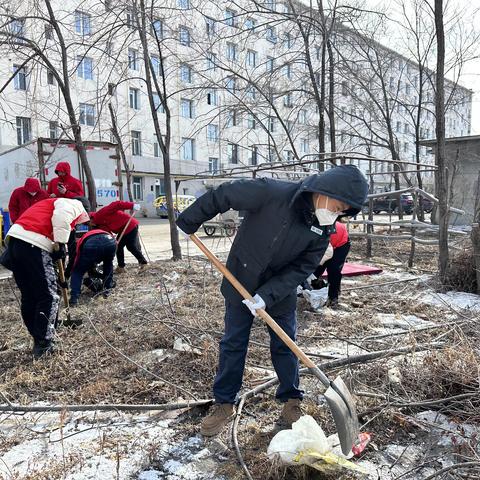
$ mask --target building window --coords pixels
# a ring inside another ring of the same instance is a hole
[[[266,38],[269,42],[273,43],[277,43],[277,36],[275,28],[276,27],[270,26],[266,28]]]
[[[235,77],[228,77],[226,83],[226,90],[229,92],[233,94],[236,92],[236,81]]]
[[[258,164],[258,147],[256,146],[252,146],[250,149],[250,165],[252,165],[254,166]]]
[[[143,199],[143,177],[133,176],[132,180],[133,198],[136,201],[142,201]]]
[[[163,37],[163,24],[162,20],[158,19],[154,19],[151,26],[152,28],[152,35],[158,39],[162,39]]]
[[[293,36],[289,33],[288,32],[285,34],[284,41],[284,42],[287,48],[289,49],[293,47],[294,41]]]
[[[127,8],[126,11],[126,24],[128,28],[134,29],[137,25],[137,19],[134,12],[132,8]]]
[[[309,149],[309,143],[307,139],[301,139],[301,152],[304,153],[308,153]]]
[[[224,14],[224,20],[226,25],[234,27],[235,25],[236,27],[236,14],[233,10],[227,9]]]
[[[207,52],[206,57],[206,69],[209,70],[214,70],[216,69],[217,61],[217,57],[214,53],[210,52]]]
[[[407,134],[410,132],[409,124],[407,123],[405,123],[404,126],[404,133]]]
[[[47,69],[47,84],[50,85],[55,85],[55,77],[53,71],[49,69]]]
[[[405,88],[406,92],[405,92],[408,96],[410,93],[410,85],[407,83],[405,83]]]
[[[138,71],[139,67],[138,51],[134,49],[129,48],[128,51],[128,65],[129,69],[136,71]]]
[[[91,34],[91,17],[89,14],[79,11],[75,11],[75,32],[84,36],[87,36]]]
[[[186,46],[190,46],[191,44],[191,36],[190,31],[187,27],[183,26],[179,26],[179,40],[180,44]]]
[[[160,147],[157,136],[155,134],[154,139],[153,145],[154,147],[154,156],[155,158],[159,158],[161,156],[161,152]]]
[[[247,65],[253,68],[256,67],[257,63],[257,52],[253,50],[248,50],[247,53]]]
[[[216,31],[216,22],[213,18],[209,17],[205,17],[206,27],[206,32],[208,37],[210,37],[214,35]]]
[[[229,42],[227,44],[227,59],[234,61],[237,59],[237,48],[236,44]]]
[[[218,97],[217,90],[213,89],[207,93],[207,104],[217,106],[218,104]]]
[[[271,73],[272,72],[274,71],[274,58],[269,56],[267,56],[266,67],[266,71]]]
[[[160,59],[158,56],[152,55],[150,58],[151,69],[157,77],[161,75],[160,63]]]
[[[291,93],[287,93],[284,97],[284,106],[287,107],[292,108],[293,106],[292,99],[292,95]]]
[[[255,114],[249,113],[247,119],[247,127],[250,129],[255,129],[256,127],[256,119],[254,115]]]
[[[192,100],[186,99],[181,99],[181,116],[184,118],[188,118],[193,119],[194,117],[194,104]]]
[[[215,142],[217,142],[219,138],[219,134],[218,125],[214,124],[211,124],[207,125],[207,137],[208,141]]]
[[[190,1],[188,0],[178,0],[178,7],[181,9],[189,9],[190,7]]]
[[[10,31],[13,35],[23,37],[25,36],[25,21],[22,19],[12,19],[10,25]]]
[[[13,73],[15,74],[14,79],[14,86],[15,90],[27,90],[28,86],[28,81],[27,83],[28,76],[27,72],[26,67],[21,67],[18,65],[13,65]]]
[[[227,158],[229,163],[234,164],[238,164],[239,162],[238,148],[238,144],[231,143],[227,143]]]
[[[180,80],[186,83],[191,83],[192,81],[192,70],[190,66],[186,64],[182,64],[180,67]]]
[[[253,85],[249,85],[246,89],[245,91],[247,98],[251,100],[255,100],[256,96],[256,89]]]
[[[87,79],[93,80],[93,59],[88,57],[77,56],[77,60],[78,64],[77,69],[77,76],[84,79],[89,80]]]
[[[302,125],[305,125],[307,120],[307,111],[304,109],[303,109],[299,111],[298,118],[298,123]]]
[[[284,66],[284,74],[287,79],[291,79],[292,77],[292,71],[291,64],[289,63]]]
[[[28,142],[32,139],[31,126],[31,119],[27,117],[16,117],[17,139],[17,144],[22,145]]]
[[[58,132],[59,131],[58,122],[56,121],[50,121],[49,124],[49,136],[48,138],[52,139],[56,139],[59,137]]]
[[[130,87],[129,90],[129,104],[130,108],[137,110],[141,109],[140,108],[140,93],[139,89]]]
[[[217,174],[219,171],[219,163],[218,158],[214,157],[209,157],[209,172],[213,174]]]
[[[45,24],[44,31],[46,40],[52,40],[53,38],[53,26],[50,24]]]
[[[343,81],[342,84],[342,95],[344,96],[348,96],[349,93],[348,84],[346,81]]]
[[[274,133],[276,129],[276,121],[275,117],[269,117],[268,120],[268,128],[269,132]]]
[[[403,146],[403,151],[406,152],[408,151],[408,142],[405,142]]]
[[[293,132],[294,122],[291,120],[287,120],[286,122],[286,126],[287,132],[291,133]]]
[[[155,93],[153,93],[153,101],[155,110],[160,113],[165,113],[165,111],[164,107],[161,102],[161,100],[159,94]]]
[[[274,148],[273,147],[269,147],[268,150],[268,162],[271,163],[275,162],[276,160],[276,153]]]
[[[191,138],[182,138],[181,153],[181,159],[184,160],[195,160],[195,140]]]
[[[245,28],[248,30],[254,30],[256,26],[256,20],[251,18],[247,18],[245,21]]]
[[[93,104],[80,103],[79,106],[79,122],[81,125],[94,126],[95,122],[95,108]]]
[[[131,134],[131,145],[132,155],[137,156],[142,156],[141,133],[140,131],[133,131],[132,129]]]
[[[227,118],[226,127],[231,127],[239,125],[240,121],[240,116],[238,111],[234,109],[230,109],[227,114]]]
[[[286,162],[293,162],[293,152],[290,150],[285,150],[284,153],[284,158]]]

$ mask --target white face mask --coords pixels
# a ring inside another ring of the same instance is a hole
[[[35,196],[37,193],[38,192],[28,192],[31,196]]]
[[[325,208],[316,208],[315,213],[316,216],[318,220],[320,226],[331,225],[333,225],[337,219],[337,218],[339,214],[335,212],[330,211],[327,207],[328,205],[328,196],[327,198],[326,204]]]

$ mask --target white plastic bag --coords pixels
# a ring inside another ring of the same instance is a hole
[[[313,450],[323,454],[330,450],[327,439],[322,429],[310,415],[305,415],[292,424],[292,430],[283,430],[277,433],[270,442],[267,453],[270,457],[278,453],[282,461],[287,464],[300,463],[306,463],[307,456],[302,457],[299,462],[295,460],[300,452],[308,450]]]
[[[303,294],[304,298],[308,301],[314,310],[318,310],[326,304],[328,297],[328,287],[317,290],[303,290]]]

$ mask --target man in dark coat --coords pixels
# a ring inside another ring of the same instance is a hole
[[[196,232],[204,222],[230,209],[245,211],[245,216],[230,251],[226,266],[250,293],[254,294],[254,302],[244,300],[225,278],[220,289],[225,299],[225,332],[220,344],[219,365],[213,388],[216,404],[212,413],[202,421],[201,434],[208,436],[216,435],[234,417],[234,405],[241,386],[251,326],[257,309],[264,308],[294,341],[296,330],[296,289],[317,267],[329,243],[329,235],[335,231],[334,225],[338,216],[354,215],[360,210],[368,192],[368,184],[362,173],[354,166],[342,165],[317,175],[313,175],[298,183],[267,179],[243,180],[225,183],[203,195],[182,213],[177,220],[178,227],[187,235]],[[276,398],[284,404],[278,425],[287,427],[301,416],[300,404],[303,393],[299,388],[298,359],[273,331],[269,330],[272,362],[279,380]]]

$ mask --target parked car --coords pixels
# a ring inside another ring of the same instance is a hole
[[[398,213],[398,196],[390,196],[386,195],[386,196],[374,198],[373,201],[373,213],[378,214],[382,212],[391,213]],[[412,195],[408,193],[400,194],[400,200],[402,207],[402,211],[407,214],[411,214],[413,210],[414,203]],[[366,209],[368,212],[368,200],[365,204]]]
[[[174,195],[173,197],[175,214],[177,215],[193,203],[196,199],[196,197],[192,195]],[[166,196],[159,196],[154,200],[153,204],[156,209],[156,213],[158,217],[164,218],[168,217],[166,200]]]

